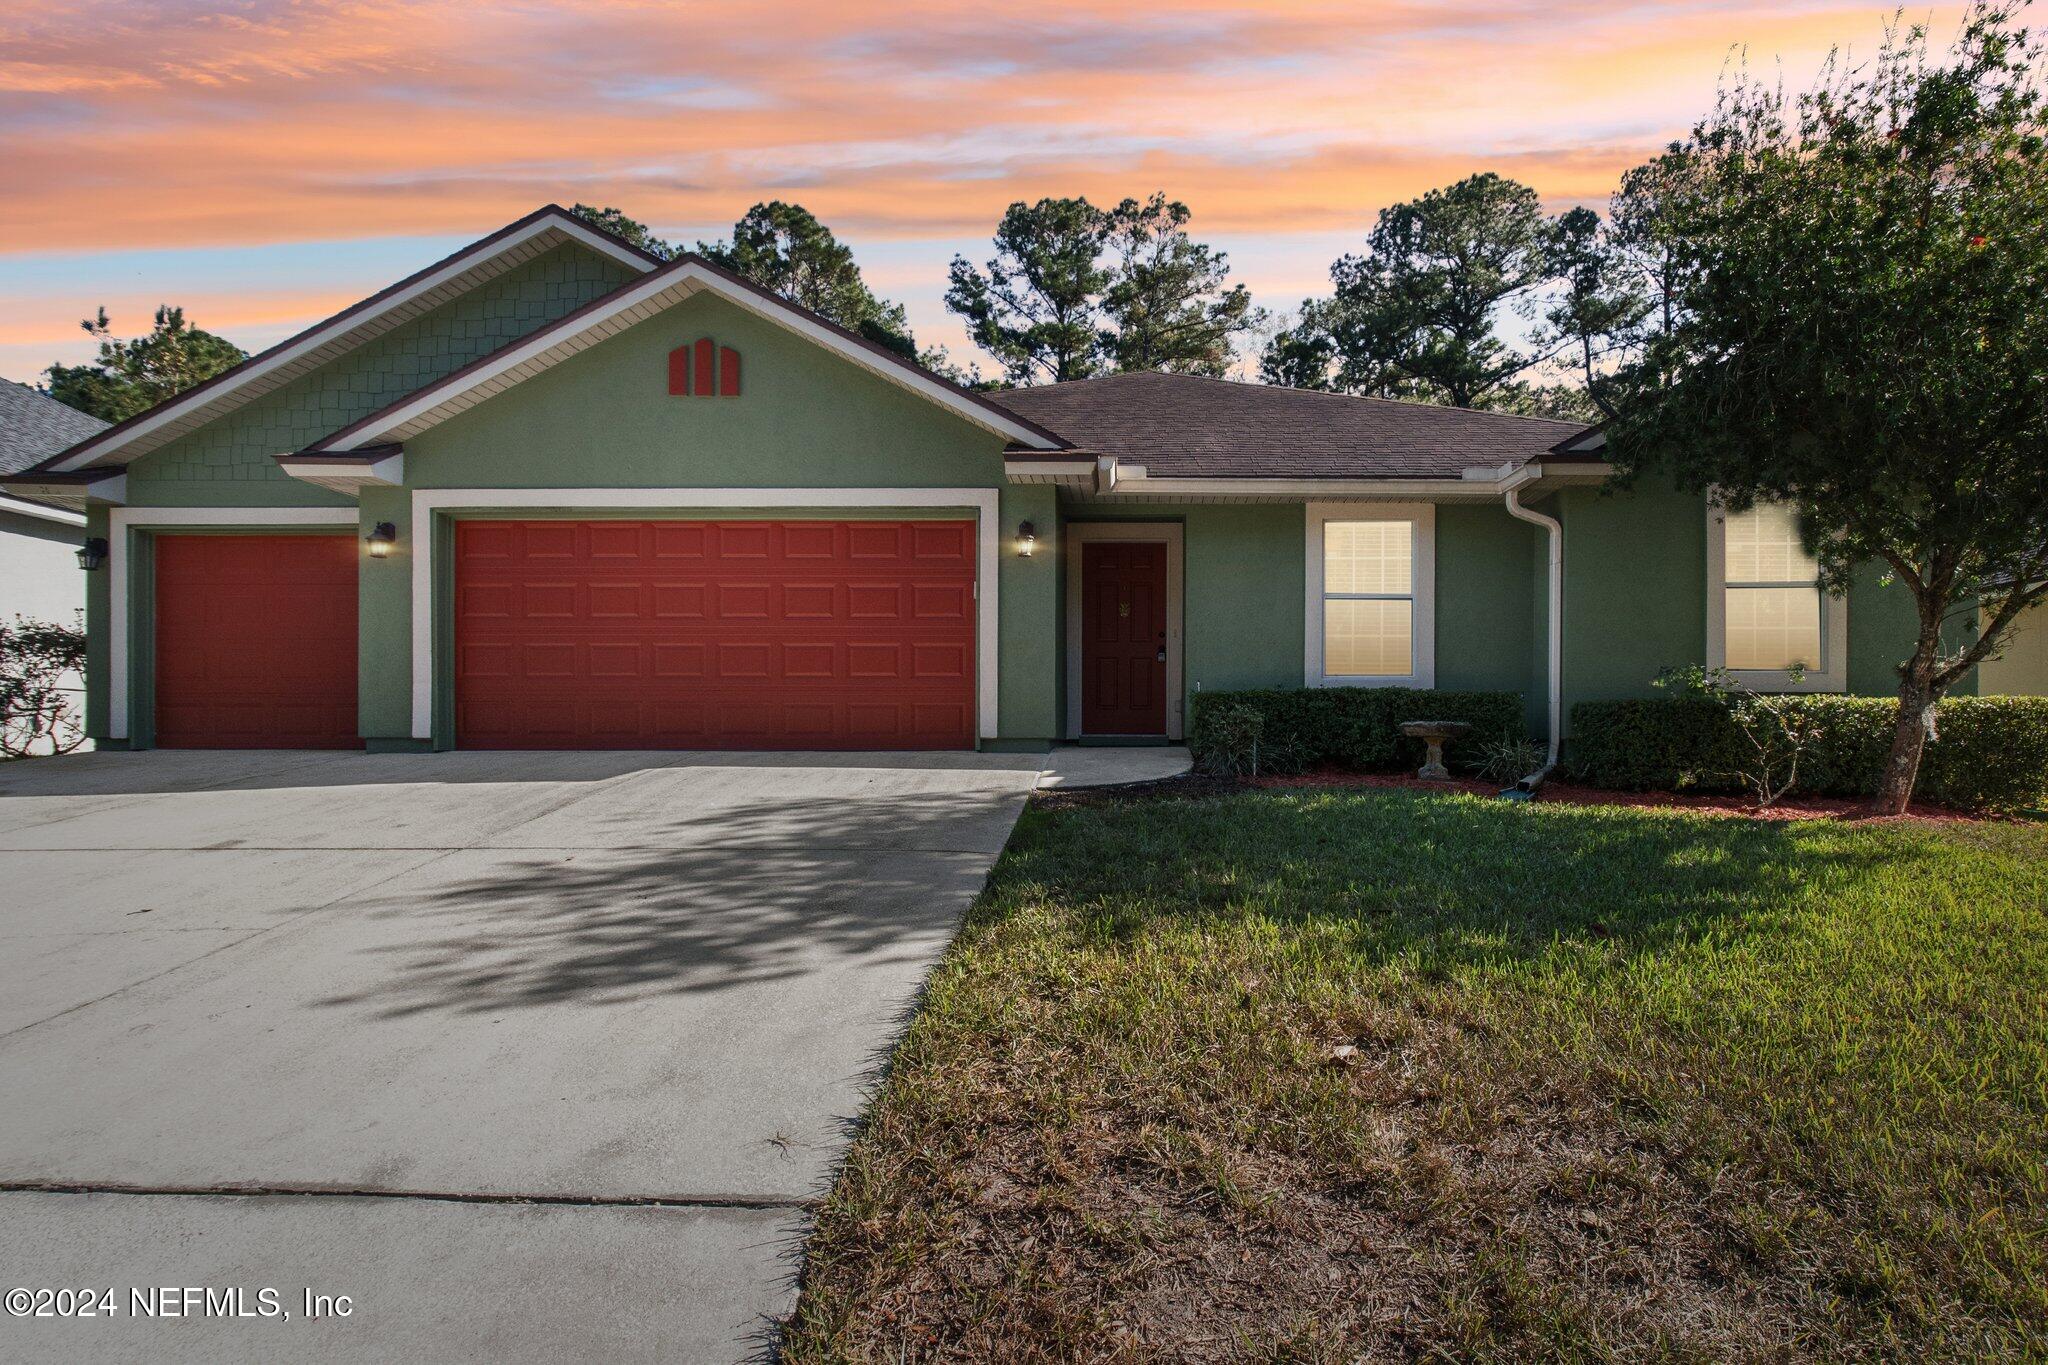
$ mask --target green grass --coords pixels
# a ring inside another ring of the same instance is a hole
[[[1187,800],[1064,802],[1029,812],[911,1027],[820,1220],[786,1347],[792,1359],[1949,1359],[2048,1356],[2048,836],[2041,826],[1788,823],[1391,793],[1250,793]]]

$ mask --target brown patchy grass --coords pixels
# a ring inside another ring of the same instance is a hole
[[[1974,1359],[2048,1354],[2048,829],[2016,825],[1779,824],[1584,806],[1513,806],[1454,794],[1265,791],[1146,801],[1062,798],[1029,812],[910,1030],[820,1219],[785,1348],[791,1360]]]

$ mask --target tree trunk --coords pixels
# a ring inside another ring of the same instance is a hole
[[[1936,700],[1923,661],[1917,657],[1903,670],[1892,747],[1883,772],[1875,802],[1878,814],[1901,815],[1907,811],[1923,756],[1926,739],[1926,711]]]

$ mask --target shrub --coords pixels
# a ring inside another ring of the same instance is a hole
[[[1825,735],[1827,718],[1796,694],[1756,691],[1726,669],[1707,669],[1694,665],[1662,673],[1652,686],[1672,689],[1681,697],[1714,699],[1725,708],[1734,733],[1741,741],[1742,762],[1734,769],[1709,768],[1687,776],[1700,783],[1733,778],[1747,788],[1760,808],[1773,805],[1797,788],[1801,763]],[[1795,682],[1804,674],[1797,667],[1791,673]]]
[[[1223,776],[1257,776],[1263,759],[1267,771],[1273,771],[1272,755],[1261,753],[1264,730],[1264,715],[1257,707],[1233,704],[1217,708],[1210,714],[1204,727],[1205,739],[1201,765],[1204,771]]]
[[[1480,742],[1477,746],[1475,768],[1481,777],[1505,784],[1516,783],[1542,766],[1547,755],[1546,745],[1532,739],[1503,736]]]
[[[85,665],[86,637],[82,624],[66,625],[36,621],[16,616],[12,625],[0,624],[0,757],[13,758],[39,753],[65,753],[77,749],[84,741],[81,676]]]
[[[1359,773],[1419,767],[1427,750],[1425,743],[1401,736],[1395,727],[1404,720],[1461,720],[1474,726],[1471,734],[1447,747],[1447,757],[1454,765],[1471,768],[1478,762],[1482,743],[1527,736],[1523,697],[1514,692],[1456,692],[1398,688],[1315,688],[1196,693],[1192,698],[1188,731],[1189,750],[1204,771],[1228,772],[1234,751],[1232,737],[1241,734],[1245,709],[1259,716],[1259,770],[1270,775],[1326,766]]]
[[[1748,748],[1726,704],[1708,696],[1578,703],[1572,710],[1568,766],[1579,781],[1613,789],[1739,791]],[[2011,809],[2048,799],[2048,697],[1956,698],[1944,699],[1937,707],[1938,740],[1926,748],[1915,798],[1962,809]],[[1796,790],[1802,794],[1856,797],[1873,795],[1890,746],[1896,703],[1894,699],[1816,695],[1787,698],[1784,709],[1815,729],[1819,736],[1801,756]]]

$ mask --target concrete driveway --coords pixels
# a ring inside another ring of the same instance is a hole
[[[112,1320],[0,1319],[5,1358],[558,1358],[566,1355],[716,1360],[759,1354],[773,1320],[788,1310],[808,1206],[820,1195],[917,989],[1008,836],[1041,760],[997,755],[237,754],[157,752],[72,757],[0,767],[0,1286],[114,1289]],[[289,1317],[207,1317],[203,1299],[179,1318],[136,1318],[132,1288],[241,1289],[244,1312],[262,1313],[266,1288]],[[349,1298],[349,1315],[306,1320],[305,1291]]]

